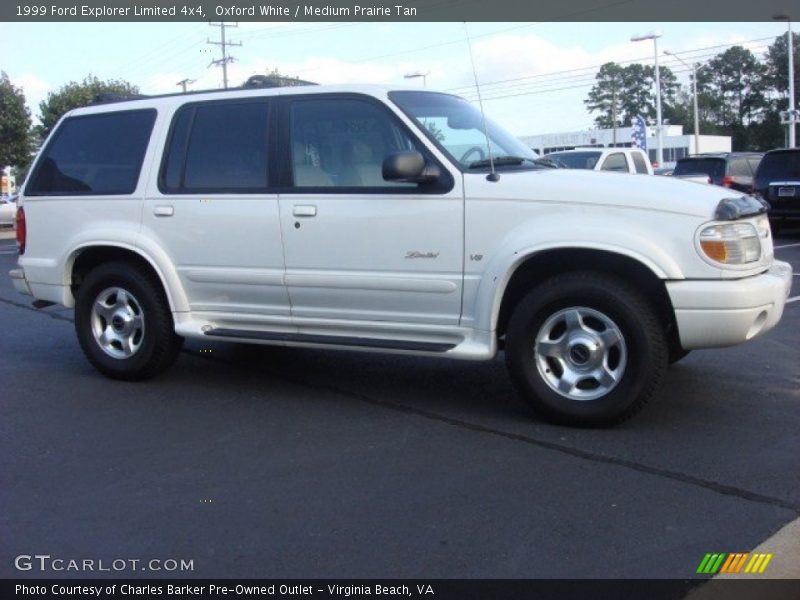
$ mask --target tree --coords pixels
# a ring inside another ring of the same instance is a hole
[[[43,139],[48,135],[61,117],[67,112],[75,108],[86,106],[94,102],[99,95],[119,96],[124,97],[135,96],[139,94],[139,88],[123,80],[114,80],[102,81],[90,74],[80,83],[72,81],[61,87],[58,91],[49,93],[47,99],[39,104],[41,125],[38,132]]]
[[[732,136],[734,149],[750,147],[750,140],[747,132],[748,126],[761,120],[768,105],[767,98],[764,92],[767,70],[750,51],[741,46],[733,46],[713,58],[705,65],[698,70],[698,90],[703,93],[701,97],[708,101],[707,106],[714,121]]]
[[[768,47],[765,61],[766,71],[765,82],[779,93],[788,96],[788,62],[787,33],[777,37],[772,45]],[[793,56],[795,68],[794,73],[794,81],[795,95],[800,94],[800,34],[793,32]],[[797,106],[797,96],[795,100]]]
[[[585,102],[589,111],[602,113],[594,120],[597,126],[603,128],[618,126],[628,123],[639,114],[650,119],[656,118],[655,81],[655,67],[636,63],[623,67],[613,62],[602,65],[596,76],[597,83],[591,89]],[[659,67],[662,101],[666,104],[673,103],[680,87],[673,72],[668,67]]]
[[[598,112],[601,114],[595,118],[595,124],[601,128],[610,128],[621,125],[622,112],[621,111],[623,91],[624,68],[613,62],[608,62],[601,66],[595,77],[597,83],[593,86],[584,102],[590,113]]]
[[[311,83],[303,80],[295,76],[294,77],[282,75],[276,67],[271,70],[265,70],[265,75],[256,74],[248,78],[241,86],[246,88],[251,87],[292,87],[297,86],[308,85]]]
[[[30,112],[25,103],[25,98],[21,89],[14,86],[5,72],[0,72],[0,173],[8,166],[14,166],[20,168],[25,168],[31,159],[31,146],[30,133],[31,123]]]

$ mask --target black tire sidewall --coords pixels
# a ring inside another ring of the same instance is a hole
[[[646,302],[623,282],[610,277],[576,273],[556,277],[537,287],[524,298],[512,315],[506,338],[506,359],[516,386],[537,412],[555,421],[588,426],[604,426],[616,423],[638,410],[637,403],[646,403],[649,388],[659,379],[667,360],[666,346],[654,313]],[[544,322],[557,311],[571,307],[582,307],[594,309],[604,314],[618,326],[624,338],[627,354],[627,364],[622,379],[607,395],[594,400],[571,400],[554,391],[540,375],[534,357],[534,348],[536,336]]]
[[[164,319],[168,320],[171,328],[171,314],[164,314],[164,304],[157,291],[147,277],[134,267],[126,263],[106,263],[91,271],[79,289],[76,300],[75,315],[75,326],[80,345],[90,362],[103,373],[113,378],[133,380],[150,376],[149,371],[157,355],[158,345],[167,342],[158,338],[166,325]],[[92,306],[99,293],[110,287],[119,287],[131,293],[140,304],[144,320],[144,334],[141,346],[137,352],[129,358],[117,359],[105,353],[95,339],[92,331],[91,316]]]

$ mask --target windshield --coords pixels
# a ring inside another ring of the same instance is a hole
[[[704,159],[693,159],[679,160],[675,168],[673,175],[677,176],[686,175],[705,175],[714,178],[720,178],[724,175],[725,169],[725,159],[706,158]]]
[[[480,111],[464,99],[451,95],[429,92],[400,91],[389,94],[391,100],[396,104],[425,131],[428,136],[455,162],[464,169],[489,168],[486,136]],[[492,158],[496,160],[496,167],[516,166],[523,165],[535,168],[533,161],[536,157],[535,153],[515,137],[487,118],[486,127],[491,146]]]
[[[558,152],[546,154],[546,158],[556,161],[562,167],[574,169],[594,169],[601,155],[599,151],[584,151],[580,152]]]

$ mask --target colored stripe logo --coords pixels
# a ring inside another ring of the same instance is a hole
[[[695,573],[711,575],[719,573],[736,574],[741,572],[755,574],[762,574],[773,557],[773,553],[707,553],[702,560]]]

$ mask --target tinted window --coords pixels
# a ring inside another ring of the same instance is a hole
[[[702,159],[689,159],[678,161],[673,174],[677,176],[682,175],[706,175],[715,178],[719,178],[723,177],[725,170],[725,163],[724,159],[710,158]]]
[[[800,150],[796,151],[778,152],[765,155],[761,161],[756,176],[756,187],[760,189],[767,186],[771,181],[796,181],[800,180]]]
[[[264,101],[252,102],[218,102],[185,107],[177,115],[173,125],[163,169],[161,183],[165,191],[239,193],[263,191],[267,186],[268,169],[267,164],[267,130],[268,106]]]
[[[751,157],[747,158],[748,165],[749,165],[751,169],[753,174],[755,174],[758,168],[759,164],[761,160],[761,157]]]
[[[746,159],[742,158],[734,158],[729,161],[728,169],[728,173],[733,176],[742,177],[752,177],[752,172]]]
[[[25,192],[30,195],[119,195],[132,194],[136,186],[156,114],[154,109],[90,115],[70,118],[63,122],[46,148],[31,183]]]
[[[291,154],[294,185],[300,187],[417,187],[416,184],[388,182],[383,179],[382,166],[384,158],[390,153],[403,150],[415,149],[415,144],[395,123],[389,114],[370,102],[346,99],[326,99],[322,100],[298,100],[293,103],[291,113]]]
[[[644,174],[648,174],[647,165],[643,156],[638,152],[632,152],[631,155],[633,159],[634,165],[637,173]]]
[[[605,158],[600,170],[608,171],[627,172],[628,170],[627,162],[624,154],[620,153],[614,153]]]
[[[548,154],[547,158],[554,160],[564,167],[578,169],[593,169],[601,156],[601,152],[597,151],[589,151],[585,152],[575,152],[553,153]]]

